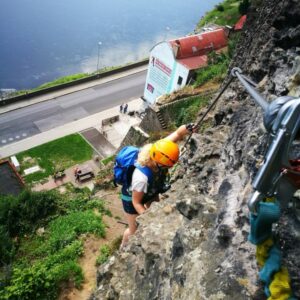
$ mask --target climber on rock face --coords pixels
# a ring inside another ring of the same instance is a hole
[[[159,193],[162,193],[166,191],[166,187],[165,183],[168,175],[168,169],[174,166],[177,162],[179,158],[179,148],[176,142],[180,141],[184,136],[197,130],[197,126],[193,124],[181,125],[178,129],[165,138],[158,141],[152,144],[147,144],[139,150],[137,160],[135,164],[129,186],[123,185],[121,198],[126,215],[129,227],[124,232],[121,248],[125,246],[130,236],[134,234],[137,228],[136,220],[137,216],[145,212],[145,210],[149,208],[152,202],[159,201]]]

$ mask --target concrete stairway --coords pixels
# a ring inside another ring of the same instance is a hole
[[[157,117],[159,121],[161,126],[163,129],[167,129],[167,125],[163,117],[163,116],[159,110],[157,112],[156,110]]]

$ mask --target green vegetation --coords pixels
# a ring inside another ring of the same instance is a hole
[[[234,54],[235,48],[240,36],[241,35],[237,33],[230,35],[228,46],[228,53],[220,53],[218,54],[214,52],[209,54],[208,59],[208,66],[205,67],[198,70],[195,85],[198,86],[202,85],[207,82],[212,80],[215,82],[222,82],[226,76],[229,64]],[[220,25],[234,25],[242,15],[248,10],[249,4],[248,0],[226,0],[215,7],[215,9],[207,13],[204,18],[202,18],[197,27],[202,27],[210,23],[214,23]]]
[[[43,89],[66,83],[80,79],[85,78],[91,75],[87,74],[88,73],[77,73],[79,74],[75,74],[62,77],[59,78],[54,80],[55,81],[45,83],[34,89],[32,90],[34,91]]]
[[[206,105],[207,105],[209,99],[206,97],[195,96],[197,97],[191,97],[189,98],[185,101],[180,101],[170,106],[165,106],[167,107],[162,108],[162,112],[165,114],[169,115],[170,120],[174,122],[176,127],[180,126],[180,125],[195,121],[197,115],[200,109]]]
[[[96,72],[90,73],[79,73],[61,77],[54,80],[50,82],[45,83],[35,88],[28,90],[21,90],[14,92],[9,95],[9,97],[13,97],[30,93],[48,88],[74,81],[84,78],[90,77],[98,74],[102,74],[106,72],[121,68],[128,65],[133,64],[130,62],[120,66],[104,67]]]
[[[113,155],[111,156],[106,158],[101,161],[104,165],[107,165],[108,164],[115,159],[115,155]]]
[[[208,66],[205,67],[198,70],[197,71],[196,83],[194,84],[197,86],[201,85],[211,80],[215,82],[222,82],[225,78],[230,60],[229,56],[223,53],[219,54],[213,52],[208,55],[209,59],[208,62]]]
[[[240,33],[236,33],[236,34],[231,36],[228,43],[228,51],[225,53],[221,53],[211,52],[208,56],[208,64],[207,66],[196,71],[197,77],[196,76],[195,86],[199,86],[211,80],[217,83],[221,83],[225,79],[229,65],[234,55],[235,49],[240,37]]]
[[[233,25],[237,22],[240,17],[239,7],[240,5],[240,1],[238,0],[226,0],[220,4],[217,5],[213,10],[209,12],[202,18],[198,24],[198,28],[205,26],[208,24],[212,23],[220,25],[228,25],[232,26]]]
[[[19,197],[5,196],[0,196],[0,237],[2,242],[0,248],[0,299],[56,299],[62,282],[70,282],[79,287],[83,280],[82,270],[77,262],[78,258],[83,252],[83,243],[80,238],[81,235],[90,233],[101,237],[105,237],[105,226],[102,221],[101,215],[107,212],[99,199],[93,199],[87,190],[78,190],[68,185],[66,194],[62,195],[54,191],[48,192],[34,192],[24,191]],[[93,212],[96,208],[97,213]]]
[[[75,74],[62,77],[56,79],[50,82],[45,83],[35,88],[28,90],[19,90],[10,94],[9,96],[12,97],[27,94],[44,89],[59,85],[64,84],[69,82],[74,81],[91,76],[91,74],[85,73],[77,73],[79,74]]]
[[[121,236],[115,239],[114,239],[110,245],[104,245],[100,247],[100,253],[96,261],[96,265],[100,265],[106,262],[111,255],[113,255],[114,252],[118,250],[122,241],[122,237]]]
[[[51,175],[56,171],[70,167],[75,164],[86,161],[92,158],[93,150],[87,142],[78,134],[74,134],[53,141],[36,147],[18,154],[17,157],[20,162],[22,173],[25,169],[35,165],[39,165],[42,171],[27,175],[25,178],[26,182],[29,183],[43,179]]]
[[[9,196],[0,196],[0,299],[56,299],[60,288],[64,282],[69,282],[77,287],[81,285],[83,278],[82,270],[78,264],[78,259],[83,253],[83,246],[82,235],[93,234],[101,237],[105,236],[105,227],[102,221],[102,214],[112,215],[105,209],[103,201],[93,197],[89,189],[78,189],[69,184],[65,186],[66,191],[63,195],[54,191],[37,193],[25,191],[17,197]],[[80,135],[74,134],[34,148],[16,155],[21,164],[21,171],[34,165],[38,165],[44,170],[25,177],[27,182],[37,181],[47,177],[60,169],[64,169],[92,158],[93,150]],[[198,71],[196,84],[201,85],[211,80],[220,81],[224,78],[238,39],[238,34],[230,39],[227,54],[210,53],[208,66]],[[163,108],[163,113],[169,115],[169,119],[174,121],[173,128],[185,123],[194,122],[200,109],[208,104],[209,98],[196,96]],[[200,26],[212,22],[222,25],[233,25],[237,20],[240,12],[247,10],[248,0],[238,1],[226,0],[200,21]],[[114,156],[102,160],[104,168],[97,178],[98,188],[111,184],[112,171],[110,164],[114,158]],[[102,246],[96,264],[105,263],[108,259],[119,247],[121,240],[121,236],[109,245]],[[51,83],[40,86],[36,90],[82,78],[90,74],[78,74],[61,78]],[[208,122],[203,126],[209,126]]]
[[[96,265],[100,265],[106,262],[111,254],[110,253],[110,247],[107,245],[105,245],[100,248],[100,254],[97,259],[96,261]]]

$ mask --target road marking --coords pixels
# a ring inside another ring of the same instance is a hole
[[[14,137],[17,139],[19,139],[21,137],[18,135]]]
[[[11,137],[7,140],[11,141],[15,140]]]
[[[22,133],[22,136],[25,137],[28,135],[26,133]]]
[[[7,141],[5,139],[0,142],[5,143],[7,142]]]

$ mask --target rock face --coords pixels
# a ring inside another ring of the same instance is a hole
[[[239,84],[235,81],[226,92],[215,111],[215,126],[202,134],[194,134],[189,148],[175,173],[172,188],[161,202],[153,204],[150,210],[138,218],[139,228],[124,251],[117,254],[98,270],[97,279],[97,288],[90,299],[212,299],[265,299],[262,286],[258,282],[258,270],[255,255],[255,247],[250,244],[247,239],[249,231],[247,200],[252,191],[251,182],[257,171],[257,164],[262,159],[266,144],[266,136],[263,125],[261,109],[257,107]],[[300,4],[298,0],[279,1],[273,0],[265,1],[254,1],[260,5],[251,8],[245,29],[232,65],[241,68],[247,76],[259,83],[260,92],[270,101],[278,96],[289,94],[300,97]],[[277,227],[276,232],[282,247],[284,264],[288,267],[292,280],[292,285],[295,296],[300,299],[299,275],[300,271],[299,247],[300,243],[300,226],[291,209],[286,209]]]

